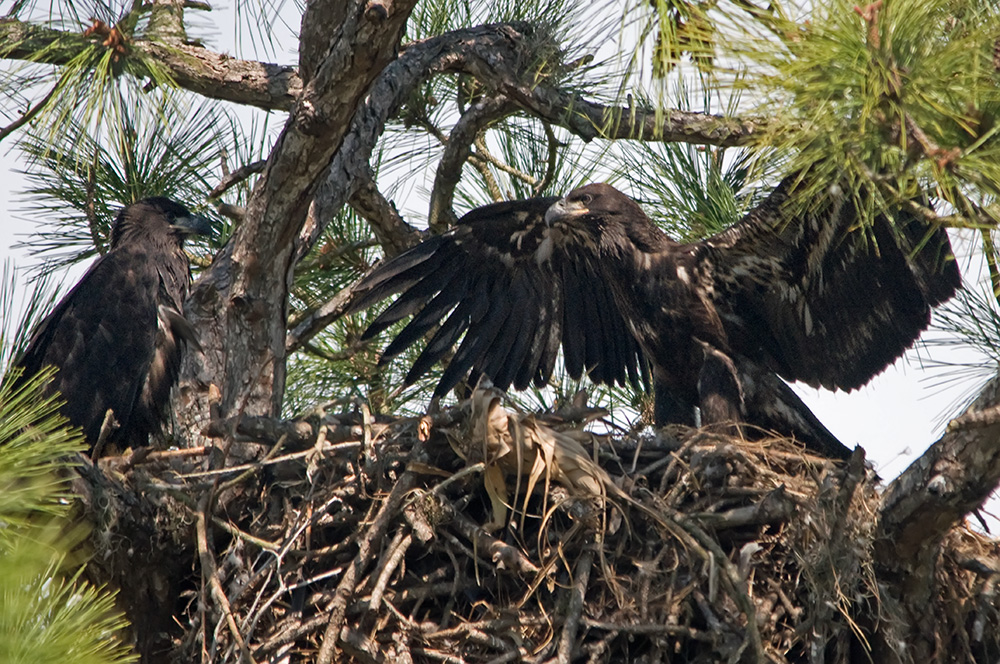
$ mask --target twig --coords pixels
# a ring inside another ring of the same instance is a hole
[[[656,623],[636,623],[599,621],[583,617],[581,622],[586,628],[622,632],[628,634],[678,636],[706,642],[715,641],[712,636],[701,630],[686,626]]]
[[[507,174],[532,186],[536,186],[539,180],[530,174],[515,168],[511,166],[491,153],[486,145],[484,137],[481,133],[474,143],[477,149],[476,152],[470,155],[470,160],[477,161],[493,166],[498,170]]]
[[[344,621],[348,599],[354,591],[358,579],[374,555],[374,546],[380,541],[392,520],[398,516],[404,498],[416,483],[416,473],[404,472],[383,504],[365,536],[359,541],[359,551],[352,563],[346,570],[335,592],[334,600],[328,609],[330,615],[316,660],[317,664],[331,664]],[[414,449],[414,454],[421,445]]]
[[[504,200],[504,195],[500,188],[498,183],[492,172],[489,170],[490,160],[483,158],[485,154],[489,156],[489,152],[482,135],[480,133],[473,142],[477,150],[476,155],[471,155],[469,160],[482,176],[488,192],[494,201],[497,202]],[[500,161],[493,159],[493,165],[498,166]]]
[[[235,472],[240,473],[246,471],[257,471],[266,467],[306,458],[316,453],[315,448],[296,452],[270,459],[213,470],[192,472],[180,476],[181,479],[204,478],[212,478],[225,476]],[[347,443],[330,444],[324,445],[320,451],[324,454],[338,455],[361,448],[361,442],[345,442]]]
[[[210,500],[210,493],[206,493],[199,502],[195,525],[196,529],[196,536],[203,577],[209,584],[213,596],[222,610],[231,633],[238,646],[245,661],[256,664],[241,634],[234,617],[228,600],[219,580],[214,558],[209,549],[206,523],[207,519],[206,514]]]
[[[399,566],[413,539],[411,534],[400,531],[394,539],[388,550],[386,562],[373,590],[371,595],[369,607],[369,611],[377,611],[381,602],[385,589],[391,577]]]
[[[594,560],[594,552],[590,549],[586,549],[579,558],[574,570],[574,581],[570,592],[570,596],[566,620],[563,627],[562,634],[557,654],[557,661],[561,664],[569,664],[572,660],[577,644],[577,633],[580,625],[586,591],[589,584],[590,574]]]
[[[29,122],[42,110],[47,106],[59,88],[62,81],[56,83],[42,99],[23,113],[19,118],[0,130],[0,143],[8,136]]]
[[[218,491],[220,494],[242,483],[247,479],[255,474],[270,461],[271,461],[284,445],[288,439],[288,435],[283,435],[279,439],[271,448],[260,462],[250,464],[237,476],[228,480],[219,486]]]

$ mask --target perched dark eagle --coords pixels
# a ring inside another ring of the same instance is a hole
[[[822,425],[781,378],[845,391],[860,387],[902,354],[929,324],[930,308],[952,297],[961,280],[945,231],[931,228],[902,209],[892,221],[880,215],[869,230],[860,229],[852,201],[832,188],[827,202],[804,214],[789,198],[797,180],[788,178],[736,225],[701,242],[676,243],[653,224],[637,204],[608,184],[590,184],[559,199],[543,198],[494,204],[472,210],[453,228],[376,267],[355,286],[351,312],[364,308],[394,293],[403,292],[366,330],[368,339],[411,314],[413,318],[383,352],[385,361],[437,328],[405,379],[410,383],[459,344],[435,391],[441,396],[471,372],[472,381],[485,374],[501,389],[547,383],[561,345],[568,375],[610,384],[639,383],[645,363],[653,370],[656,423],[694,423],[694,406],[700,407],[702,424],[742,422],[795,437],[820,453],[841,458],[850,452]]]
[[[61,411],[71,423],[82,428],[93,452],[109,408],[118,424],[107,440],[122,446],[147,445],[149,434],[160,432],[170,392],[177,379],[184,344],[198,346],[194,331],[181,312],[191,281],[188,258],[182,247],[186,235],[209,233],[208,221],[168,198],[147,198],[123,208],[112,225],[109,251],[92,265],[90,269],[35,330],[18,364],[24,368],[23,377],[31,376],[49,364],[59,369],[48,389],[59,391],[66,402]]]

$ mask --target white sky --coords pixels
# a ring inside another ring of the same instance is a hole
[[[881,476],[887,480],[898,474],[938,438],[949,417],[955,415],[955,405],[978,386],[958,383],[941,386],[942,370],[923,370],[918,354],[912,351],[864,388],[849,394],[803,388],[798,392],[822,422],[847,445],[861,444]],[[25,239],[34,229],[32,223],[24,218],[25,201],[16,199],[17,193],[25,187],[24,179],[17,173],[19,155],[9,139],[0,148],[0,262],[10,257],[21,267],[28,263],[24,252],[12,250],[12,245]],[[983,361],[974,352],[934,348],[933,357],[940,360],[946,351],[952,361],[962,360],[968,362]],[[968,260],[962,262],[966,284],[971,284],[980,278],[978,265],[971,267]],[[277,57],[272,54],[268,59],[292,63],[295,57],[280,52]],[[79,267],[72,276],[65,278],[67,285],[81,274],[84,267]],[[226,13],[218,11],[212,12],[212,19],[222,19]],[[919,355],[926,358],[931,351],[924,349]],[[230,46],[229,52],[240,52],[235,46]],[[231,41],[223,35],[222,42]],[[0,0],[0,10],[6,4]],[[992,511],[999,511],[994,503]]]

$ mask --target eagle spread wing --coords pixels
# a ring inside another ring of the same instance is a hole
[[[440,324],[405,378],[410,383],[447,354],[465,333],[434,394],[443,395],[467,375],[488,375],[496,387],[526,389],[532,382],[543,386],[551,376],[561,343],[567,372],[577,379],[586,371],[595,382],[639,384],[644,367],[639,348],[601,271],[597,247],[585,237],[563,233],[545,223],[545,212],[558,199],[542,198],[488,205],[469,212],[453,228],[380,265],[357,284],[350,311],[360,310],[395,293],[404,293],[371,324],[363,338],[370,338],[407,316],[414,317],[384,351],[383,360],[394,357]]]
[[[489,376],[500,389],[544,383],[550,376],[560,343],[570,376],[587,372],[597,383],[636,382],[647,361],[655,378],[657,423],[690,422],[696,405],[711,424],[746,422],[796,437],[821,453],[844,458],[849,453],[778,376],[832,388],[852,389],[866,382],[904,352],[928,324],[931,307],[951,297],[961,282],[946,234],[899,210],[892,221],[882,215],[865,231],[850,200],[831,192],[820,206],[802,215],[789,196],[796,179],[789,178],[733,228],[701,242],[681,245],[664,235],[634,202],[607,184],[586,185],[560,200],[538,199],[497,204],[473,210],[454,228],[377,267],[357,285],[352,312],[398,292],[402,295],[368,328],[366,339],[412,314],[410,322],[384,352],[390,358],[440,325],[405,379],[411,383],[464,337],[435,392],[442,395],[468,373]]]
[[[152,197],[131,205],[120,212],[113,225],[111,247],[88,271],[35,330],[18,364],[24,369],[23,377],[31,376],[50,364],[59,370],[49,388],[59,391],[66,403],[60,410],[72,424],[81,427],[93,451],[109,408],[120,427],[109,436],[110,441],[127,445],[141,445],[147,443],[149,434],[160,431],[169,394],[178,377],[182,350],[186,344],[198,345],[193,330],[181,313],[190,283],[188,259],[181,246],[188,233],[206,233],[209,229],[207,219],[189,213],[183,206],[168,199]]]
[[[949,299],[960,285],[960,274],[945,229],[931,228],[904,209],[896,210],[893,220],[879,214],[870,228],[860,228],[853,203],[848,197],[831,192],[825,204],[802,215],[789,194],[795,180],[788,178],[738,224],[698,245],[700,260],[711,265],[714,285],[714,299],[734,350],[764,363],[786,379],[832,389],[850,390],[862,386],[905,352],[929,323],[931,308]]]

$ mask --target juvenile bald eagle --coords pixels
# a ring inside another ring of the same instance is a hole
[[[403,293],[370,326],[363,336],[368,339],[411,314],[413,318],[385,350],[382,360],[393,357],[439,325],[405,379],[410,383],[459,344],[434,393],[442,396],[468,374],[488,376],[499,389],[545,384],[551,376],[560,344],[568,374],[576,379],[585,373],[597,383],[639,384],[645,362],[653,370],[656,423],[694,423],[694,406],[700,407],[703,424],[743,422],[795,437],[820,453],[839,458],[850,454],[780,378],[844,391],[860,387],[900,356],[929,324],[930,308],[952,297],[961,280],[946,233],[898,210],[893,221],[879,215],[868,233],[859,229],[852,201],[833,192],[820,210],[802,215],[789,199],[796,180],[788,178],[734,227],[699,242],[676,243],[655,226],[636,203],[608,184],[590,184],[560,199],[542,198],[493,204],[470,211],[453,228],[376,267],[355,286],[351,311],[362,309],[394,293]]]
[[[138,446],[147,444],[150,433],[160,433],[169,396],[178,375],[184,345],[198,346],[194,330],[181,314],[191,281],[188,258],[182,247],[186,235],[209,232],[208,221],[168,198],[148,198],[123,208],[112,225],[109,251],[95,262],[82,278],[35,330],[18,364],[24,368],[22,378],[33,375],[49,364],[59,369],[48,389],[59,391],[66,403],[60,410],[72,424],[82,428],[92,453],[109,408],[119,426],[107,439],[121,446]]]

